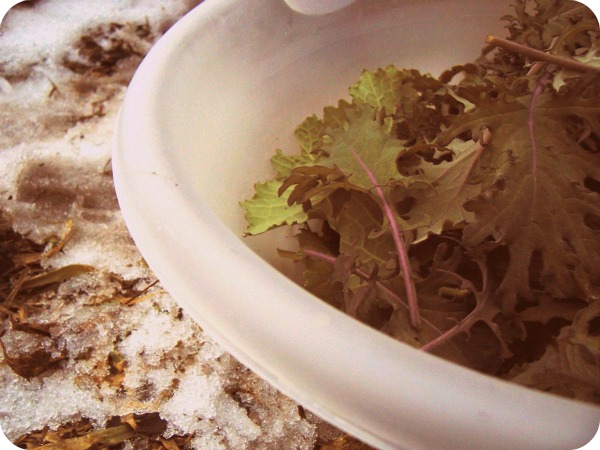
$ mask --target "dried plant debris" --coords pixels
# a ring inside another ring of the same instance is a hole
[[[164,292],[137,252],[126,250],[134,247],[118,214],[110,200],[115,195],[111,184],[105,185],[102,173],[103,158],[80,160],[73,166],[69,159],[57,155],[52,159],[28,158],[19,168],[38,175],[30,177],[17,174],[4,203],[11,213],[2,215],[0,247],[2,311],[0,325],[5,332],[0,338],[6,354],[0,354],[1,407],[9,414],[2,417],[2,428],[13,441],[37,424],[53,429],[76,418],[88,418],[96,431],[108,428],[107,417],[116,414],[159,412],[168,423],[168,430],[150,444],[159,447],[201,448],[218,441],[227,448],[251,448],[265,442],[302,443],[298,448],[311,448],[316,437],[316,420],[306,421],[299,416],[296,404],[269,387],[219,349]],[[225,388],[240,371],[252,386],[252,399],[243,407]],[[61,189],[76,193],[66,205],[61,196],[51,194]],[[94,271],[78,262],[93,257]],[[56,398],[53,392],[62,392],[71,400]],[[106,252],[98,250],[98,240],[105,243]],[[41,164],[45,169],[41,172],[30,168]],[[135,435],[130,442],[148,439]],[[26,231],[26,237],[14,229]]]
[[[61,269],[54,276],[69,275],[69,271],[84,272],[91,266],[101,271],[106,270],[124,275],[128,278],[138,278],[147,272],[121,217],[111,176],[103,171],[110,158],[110,145],[91,149],[95,152],[88,156],[70,142],[50,142],[47,147],[40,146],[34,147],[21,146],[4,152],[3,159],[7,166],[7,178],[0,182],[0,200],[4,200],[4,209],[9,215],[18,219],[13,222],[13,229],[42,247],[39,251],[23,252],[16,256],[21,264],[27,264],[38,260],[45,269]],[[119,246],[123,255],[139,259],[135,267],[128,262],[116,258],[112,262],[103,256],[115,246]],[[126,264],[138,274],[127,277]],[[40,278],[39,283],[52,280]],[[68,252],[63,251],[63,246],[68,246]],[[112,123],[112,116],[107,119]],[[70,266],[68,270],[63,266]]]
[[[44,429],[37,431],[33,431],[16,439],[14,444],[20,448],[33,449],[66,449],[79,450],[116,448],[120,444],[127,442],[131,443],[134,448],[157,449],[183,449],[190,440],[190,436],[174,436],[167,439],[162,436],[166,429],[166,421],[157,413],[148,413],[146,414],[130,414],[120,417],[114,417],[109,420],[106,427],[102,429],[94,429],[92,423],[88,420],[82,420],[75,423],[70,423],[62,425],[55,430]]]
[[[2,341],[0,339],[0,345],[6,364],[17,374],[29,380],[40,375],[53,367],[59,362],[66,358],[66,352],[61,353],[59,356],[53,356],[52,352],[44,349],[38,349],[31,352],[16,356],[14,355],[9,355]]]
[[[42,296],[50,289],[54,289],[65,280],[82,273],[89,272],[93,267],[75,265],[65,266],[58,269],[46,271],[40,265],[41,260],[54,254],[57,247],[61,248],[68,239],[69,233],[61,240],[43,251],[40,246],[13,232],[8,226],[8,220],[4,219],[2,230],[0,230],[0,250],[4,256],[0,268],[0,318],[6,320],[10,330],[37,336],[39,344],[26,352],[13,353],[8,351],[2,339],[7,330],[0,331],[0,347],[6,363],[15,373],[27,379],[38,376],[65,360],[68,353],[64,348],[60,349],[50,331],[52,324],[33,322],[30,316],[35,310]]]
[[[106,381],[113,387],[118,388],[122,385],[125,375],[125,369],[127,362],[121,353],[117,350],[110,352],[107,358],[107,364],[109,368],[109,374],[103,379]]]
[[[119,444],[130,443],[133,448],[141,448],[151,450],[182,450],[191,448],[192,435],[179,435],[166,438],[163,435],[166,429],[166,421],[160,417],[160,413],[149,413],[147,414],[130,414],[120,417],[111,418],[104,429],[94,429],[92,423],[86,419],[73,423],[69,423],[62,425],[55,430],[44,429],[31,432],[16,439],[14,443],[18,447],[30,450],[39,449],[49,449],[96,450],[122,448]],[[315,445],[314,450],[372,450],[369,446],[349,436],[340,436],[330,441],[321,441]],[[281,448],[274,445],[267,448]]]
[[[74,45],[72,50],[63,56],[62,65],[78,75],[97,76],[112,76],[119,68],[120,63],[132,57],[136,57],[137,62],[147,53],[147,45],[141,45],[142,42],[153,42],[155,37],[148,22],[138,25],[114,23],[99,26],[82,35]]]
[[[315,448],[315,450],[371,450],[373,448],[352,437],[347,435],[344,436],[341,436],[329,442],[323,442],[322,444],[318,444]]]
[[[200,330],[179,308],[165,300],[165,294],[154,281],[145,279],[127,280],[115,274],[92,272],[81,273],[66,281],[40,284],[24,289],[30,273],[45,270],[39,265],[45,254],[51,259],[69,248],[64,242],[77,225],[68,222],[63,228],[63,234],[45,245],[37,244],[11,231],[5,220],[0,245],[5,251],[6,263],[3,267],[3,314],[0,318],[5,331],[0,338],[0,379],[4,379],[5,389],[20,389],[19,393],[5,392],[5,402],[16,407],[34,400],[41,411],[52,410],[34,387],[37,379],[47,386],[57,383],[67,390],[73,389],[86,395],[83,419],[73,423],[57,422],[50,416],[41,421],[49,424],[40,431],[29,431],[13,438],[14,442],[24,448],[112,448],[125,442],[136,448],[204,448],[217,441],[225,448],[284,448],[292,442],[296,448],[313,449],[319,436],[337,439],[339,431],[325,424],[266,384],[207,339]],[[15,427],[4,418],[2,427],[10,431]],[[118,419],[106,418],[109,412],[122,412]],[[112,323],[105,332],[97,323]],[[2,368],[8,368],[17,378],[9,376]],[[77,278],[94,278],[81,284]],[[125,408],[134,409],[135,414],[125,413]]]
[[[0,42],[0,123],[3,131],[0,137],[0,147],[8,147],[19,143],[28,138],[35,139],[51,135],[60,136],[78,122],[94,120],[105,114],[105,103],[115,96],[120,96],[143,57],[162,34],[190,7],[185,1],[174,2],[168,13],[160,2],[150,2],[143,11],[147,14],[134,15],[138,8],[144,9],[144,4],[123,6],[115,3],[103,5],[96,1],[88,3],[90,12],[96,10],[102,19],[86,18],[79,5],[72,5],[72,11],[63,10],[64,18],[53,13],[51,0],[25,10],[15,11],[15,16],[21,14],[28,18],[21,23],[16,21],[14,27],[10,16],[3,24],[6,34]],[[54,33],[41,37],[46,43],[41,46],[32,37],[40,31],[34,30],[27,34],[28,22],[39,23],[38,28],[54,29]],[[45,27],[36,11],[47,15],[50,24]],[[68,19],[71,15],[76,16],[78,12],[85,17]],[[119,21],[109,21],[110,17],[123,19]],[[111,8],[115,10],[113,15],[108,12]],[[47,114],[47,109],[51,109],[53,114]],[[45,54],[40,49],[47,49]],[[46,108],[39,108],[42,103]]]
[[[508,23],[509,39],[489,36],[484,54],[478,61],[452,67],[437,78],[413,69],[399,69],[393,66],[365,71],[349,90],[351,99],[325,108],[321,117],[310,116],[294,130],[301,152],[289,155],[278,149],[273,157],[274,179],[256,185],[254,198],[244,201],[249,234],[258,234],[280,226],[296,225],[298,250],[280,250],[281,255],[304,263],[305,288],[348,314],[408,344],[472,368],[548,392],[600,404],[600,338],[598,334],[600,281],[600,70],[599,65],[600,31],[596,17],[579,3],[566,0],[519,0],[513,4],[514,14],[502,18]]]

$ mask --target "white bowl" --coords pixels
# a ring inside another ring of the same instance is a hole
[[[282,0],[207,0],[175,25],[151,51],[138,70],[127,92],[116,133],[113,159],[116,188],[124,217],[143,256],[172,296],[228,351],[267,381],[331,423],[380,448],[505,448],[509,449],[572,448],[584,445],[598,429],[600,410],[592,406],[546,394],[495,379],[410,348],[346,316],[303,290],[266,261],[277,266],[274,249],[288,245],[284,234],[248,241],[242,238],[245,223],[238,201],[251,196],[253,183],[270,176],[269,159],[275,147],[294,151],[293,129],[303,118],[342,98],[364,68],[375,68],[392,63],[438,74],[444,67],[476,58],[488,32],[503,32],[498,17],[510,11],[504,2],[472,0],[361,0],[339,11],[321,16],[305,16],[292,11]]]

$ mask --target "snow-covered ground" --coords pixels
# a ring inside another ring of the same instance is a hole
[[[111,137],[117,112],[128,82],[144,54],[168,27],[199,2],[192,0],[37,0],[19,4],[8,13],[0,28],[0,209],[4,224],[31,241],[49,246],[69,235],[70,239],[60,251],[47,254],[39,262],[45,272],[71,265],[88,265],[94,270],[71,277],[57,288],[12,299],[9,309],[0,310],[0,335],[8,357],[0,353],[0,427],[11,441],[30,432],[86,418],[101,429],[112,416],[158,412],[167,425],[163,437],[189,435],[189,447],[201,449],[314,448],[315,443],[333,439],[339,433],[304,411],[231,358],[192,321],[157,283],[129,304],[125,301],[156,281],[130,238],[115,197],[110,163]],[[25,358],[35,352],[53,357],[66,357],[39,375],[27,379],[14,372],[8,359]],[[20,320],[46,330],[40,333],[10,323],[8,312],[23,311]],[[11,273],[13,287],[23,269]],[[0,302],[5,302],[10,292],[0,290]],[[114,358],[124,358],[124,364],[117,365]]]

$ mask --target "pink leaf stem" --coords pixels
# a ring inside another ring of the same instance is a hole
[[[473,312],[459,323],[434,339],[428,342],[419,349],[426,352],[429,352],[441,344],[448,341],[461,332],[467,322],[473,315]]]
[[[538,81],[535,89],[532,95],[528,110],[528,118],[527,122],[532,153],[532,169],[533,191],[533,202],[535,205],[537,188],[537,146],[534,133],[534,113],[537,101],[542,92],[545,83],[551,75],[551,71],[547,71]]]
[[[333,265],[337,261],[337,257],[321,252],[315,250],[307,249],[303,251],[305,255],[325,262],[329,263]]]
[[[520,54],[539,62],[544,62],[552,64],[556,66],[582,73],[591,72],[600,72],[600,67],[580,62],[576,60],[555,55],[548,53],[505,39],[496,37],[492,35],[488,35],[486,41],[487,44],[495,47],[499,47],[512,52]]]
[[[305,255],[331,264],[333,265],[337,261],[336,257],[328,254],[313,250],[308,249],[303,251]],[[378,281],[376,281],[376,285],[397,303],[398,307],[399,306],[407,307],[407,304],[397,295],[391,290]],[[368,280],[369,278],[369,274],[360,269],[356,268],[353,271],[356,275],[363,279]]]
[[[478,320],[476,316],[478,315],[482,307],[481,302],[477,302],[477,304],[473,310],[456,325],[440,335],[436,338],[423,345],[420,349],[426,352],[430,351],[441,344],[450,340],[455,336],[463,331],[468,329],[474,322]],[[436,269],[441,273],[445,273],[459,279],[467,289],[468,289],[475,294],[475,288],[472,283],[452,272],[441,269]],[[486,284],[488,280],[484,279],[484,284]]]
[[[487,306],[487,295],[482,299],[478,298],[476,306],[469,314],[453,327],[421,347],[421,351],[429,352],[443,343],[447,342],[459,333],[463,332],[468,333],[468,330],[476,323],[480,321],[484,322],[498,338],[500,345],[501,354],[503,358],[509,358],[512,354],[508,346],[500,338],[500,331],[498,325],[490,320],[484,317],[484,311]],[[478,294],[472,282],[467,280],[455,273],[441,269],[436,269],[441,272],[455,277],[462,282],[462,287],[469,290],[478,297],[482,292],[487,292],[488,278],[485,271],[483,274],[483,286],[482,291]]]
[[[309,257],[329,263],[333,265],[337,261],[336,257],[319,251],[307,249],[308,250],[304,250],[304,254]],[[390,289],[377,280],[375,283],[377,287],[392,299],[399,306],[406,308],[408,308],[407,303],[400,297]],[[367,281],[369,278],[369,274],[360,269],[355,268],[353,273]],[[426,320],[425,321],[429,326],[440,334],[443,334],[439,329]]]
[[[421,319],[414,282],[412,277],[408,255],[402,236],[402,232],[399,228],[390,205],[386,199],[384,194],[375,176],[355,150],[351,149],[354,157],[366,173],[373,184],[376,194],[380,198],[384,212],[389,222],[403,275],[407,298],[408,303],[408,307],[411,324],[414,328],[419,329],[421,324]]]

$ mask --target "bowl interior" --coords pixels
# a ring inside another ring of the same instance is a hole
[[[178,149],[170,155],[184,182],[190,185],[237,236],[243,236],[245,224],[239,202],[251,195],[253,183],[267,179],[271,171],[269,160],[276,147],[287,152],[298,152],[292,131],[307,115],[321,113],[323,107],[336,104],[339,99],[348,98],[347,90],[365,68],[373,69],[393,63],[398,67],[414,68],[437,75],[451,65],[474,60],[479,54],[487,33],[502,33],[502,25],[498,19],[508,8],[500,2],[488,2],[484,9],[478,1],[462,1],[458,11],[453,1],[428,0],[399,1],[360,2],[334,14],[318,17],[295,14],[281,1],[271,1],[268,6],[258,2],[234,8],[204,29],[197,40],[191,40],[177,55],[178,70],[172,72],[157,95],[164,99],[161,129],[170,131],[165,145]],[[281,268],[284,263],[274,254],[273,235],[243,240],[256,251],[274,266]],[[278,233],[276,238],[285,246],[285,233]],[[443,27],[437,20],[444,16]]]
[[[292,130],[306,117],[347,96],[347,89],[363,71],[392,64],[438,75],[445,68],[477,58],[488,33],[503,34],[499,18],[510,10],[503,2],[472,0],[361,0],[337,12],[321,16],[306,16],[293,12],[282,0],[207,0],[172,29],[150,53],[130,85],[116,134],[113,161],[117,192],[126,221],[141,252],[173,297],[231,353],[281,390],[340,427],[381,448],[452,446],[456,448],[484,447],[501,442],[508,448],[541,448],[553,445],[583,443],[598,422],[598,410],[549,396],[483,376],[412,349],[376,332],[322,303],[271,268],[292,274],[295,269],[276,256],[276,249],[291,246],[287,232],[244,238],[245,220],[238,202],[251,196],[254,184],[271,176],[270,158],[277,147],[289,153],[297,151]],[[550,424],[558,422],[570,426],[556,431]],[[273,267],[269,267],[245,247],[249,247]],[[521,406],[517,415],[512,407],[517,403]]]

